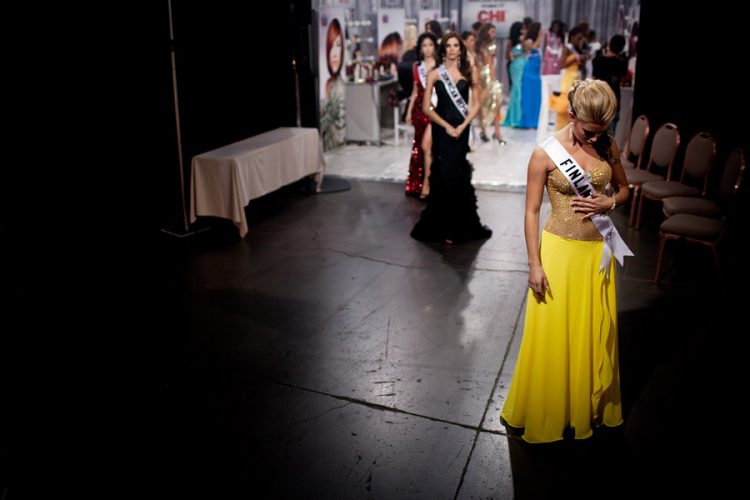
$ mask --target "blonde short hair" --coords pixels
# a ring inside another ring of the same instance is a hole
[[[583,81],[578,80],[573,83],[568,94],[568,99],[573,116],[580,122],[597,124],[604,126],[608,125],[615,117],[617,110],[617,98],[609,85],[603,81],[589,78]]]
[[[417,42],[418,34],[418,29],[416,25],[412,24],[407,24],[404,29],[404,50],[409,50],[415,47]]]

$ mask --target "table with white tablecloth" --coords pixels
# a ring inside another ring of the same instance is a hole
[[[213,216],[232,220],[239,229],[240,236],[244,237],[248,231],[244,208],[251,200],[262,196],[307,176],[315,175],[319,188],[325,168],[325,162],[317,129],[283,127],[193,157],[191,164],[191,193],[190,220],[195,223],[197,216]]]

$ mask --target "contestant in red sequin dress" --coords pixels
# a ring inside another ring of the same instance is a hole
[[[408,176],[405,189],[407,195],[418,196],[424,200],[429,194],[429,176],[432,159],[432,145],[431,120],[423,113],[421,104],[423,100],[424,88],[427,73],[435,67],[434,55],[437,47],[436,38],[430,33],[424,33],[418,38],[419,60],[413,67],[413,91],[411,95],[407,112],[407,122],[414,126],[415,132],[412,144]]]

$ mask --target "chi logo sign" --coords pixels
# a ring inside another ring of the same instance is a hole
[[[483,23],[494,22],[505,22],[505,10],[480,10],[477,17],[478,21]]]

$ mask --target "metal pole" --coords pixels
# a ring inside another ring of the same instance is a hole
[[[295,83],[296,112],[296,126],[301,128],[301,113],[300,100],[299,79],[295,57],[293,55],[292,60],[292,64],[294,73]]]
[[[180,196],[183,227],[186,234],[189,230],[188,219],[186,205],[185,190],[183,148],[181,138],[181,130],[176,68],[173,25],[171,0],[168,0],[169,12],[170,44],[172,72],[173,93],[174,101],[176,124],[176,132],[178,152],[180,188]]]

